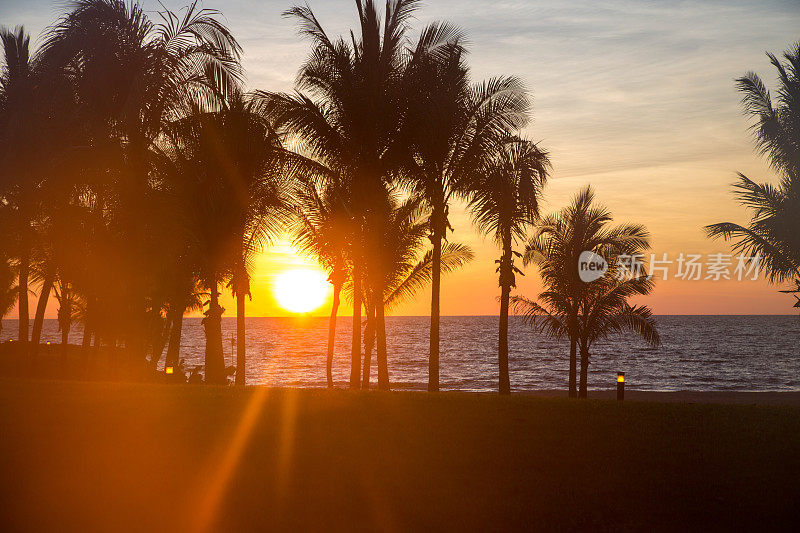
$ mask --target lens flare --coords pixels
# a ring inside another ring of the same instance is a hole
[[[310,269],[295,269],[282,272],[276,276],[273,285],[273,293],[280,306],[289,311],[296,313],[308,313],[322,306],[325,302],[331,289],[324,272]]]

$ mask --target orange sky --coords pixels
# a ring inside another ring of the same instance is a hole
[[[545,192],[544,213],[561,208],[579,188],[589,183],[618,220],[645,224],[652,233],[653,252],[661,254],[730,252],[726,244],[705,239],[702,226],[725,220],[745,222],[745,211],[734,202],[729,190],[738,170],[759,181],[776,179],[753,152],[745,118],[741,114],[733,79],[753,69],[771,86],[775,76],[763,51],[781,52],[800,36],[800,10],[793,1],[630,2],[624,1],[562,3],[555,0],[533,2],[428,1],[417,15],[419,25],[446,17],[462,27],[469,37],[471,63],[475,80],[499,74],[517,74],[526,81],[534,97],[534,121],[525,133],[550,152],[555,169]],[[204,6],[220,8],[243,46],[249,87],[290,91],[296,71],[308,52],[308,44],[297,37],[292,22],[279,16],[291,1],[236,0],[227,2],[204,1]],[[789,314],[794,299],[762,281],[735,282],[669,280],[658,282],[654,293],[644,300],[659,314]],[[442,315],[492,315],[498,311],[494,245],[475,233],[463,209],[455,208],[451,219],[456,230],[452,240],[473,245],[477,257],[468,267],[443,279]],[[308,264],[284,242],[263,254],[252,284],[253,300],[246,305],[250,316],[280,316],[289,314],[276,303],[271,288],[275,274]],[[10,0],[0,5],[0,21],[7,25],[23,24],[35,35],[54,19],[60,5],[48,0]],[[348,30],[355,10],[350,0],[309,0],[323,24],[335,34]],[[428,315],[429,291],[394,310],[397,315]],[[518,282],[518,292],[533,297],[540,288],[533,270]],[[146,9],[158,9],[158,3],[146,1]],[[167,7],[178,8],[183,2],[167,1]],[[327,304],[313,314],[327,315]],[[229,299],[224,304],[231,312],[236,308]],[[47,315],[55,316],[55,306],[51,305]],[[341,314],[350,311],[345,301]]]

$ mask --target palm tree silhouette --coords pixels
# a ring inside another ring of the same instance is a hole
[[[528,100],[521,82],[515,77],[494,78],[477,85],[470,84],[468,69],[463,60],[464,51],[458,43],[460,36],[457,30],[444,25],[441,30],[453,35],[448,43],[435,53],[424,54],[424,35],[420,42],[407,82],[410,105],[404,140],[407,160],[403,166],[413,190],[422,196],[430,209],[429,236],[433,249],[433,263],[428,390],[432,392],[439,390],[439,336],[442,244],[451,228],[448,217],[451,198],[465,197],[470,174],[483,167],[495,147],[506,139],[510,133],[524,126],[527,120]]]
[[[87,295],[87,321],[98,345],[98,334],[124,339],[128,349],[145,354],[149,318],[160,310],[147,289],[156,283],[158,250],[153,245],[160,230],[153,222],[157,219],[153,198],[157,184],[153,183],[153,147],[169,121],[186,114],[192,102],[202,106],[211,105],[237,85],[241,78],[240,47],[227,29],[217,20],[219,12],[199,8],[193,2],[179,15],[166,10],[159,13],[163,22],[154,24],[139,5],[113,0],[79,0],[46,34],[42,52],[45,64],[58,66],[73,87],[78,126],[73,133],[74,187],[94,213],[92,259],[85,267],[91,272],[74,281],[76,288]],[[119,317],[113,328],[108,316],[112,313]]]
[[[218,143],[224,159],[222,168],[231,188],[236,192],[237,199],[236,230],[235,238],[238,245],[233,262],[229,286],[237,301],[237,360],[236,385],[245,385],[245,297],[251,297],[250,282],[253,261],[266,244],[272,243],[284,230],[284,222],[294,210],[292,203],[292,174],[284,171],[282,146],[277,135],[267,120],[261,98],[235,92],[225,100],[225,107],[222,113],[225,118],[225,128],[219,132]]]
[[[205,113],[197,110],[193,114],[167,127],[169,144],[163,148],[169,159],[164,175],[169,180],[175,196],[181,203],[181,215],[184,226],[184,237],[190,244],[187,254],[187,260],[194,270],[198,283],[207,293],[209,299],[202,304],[206,309],[203,324],[206,337],[205,364],[206,382],[217,384],[225,383],[227,378],[223,355],[221,321],[224,310],[219,303],[220,286],[232,273],[232,259],[236,258],[240,243],[236,238],[238,226],[238,199],[227,181],[217,150],[218,142],[224,128],[224,116],[213,112]],[[184,301],[188,304],[191,291],[191,276],[182,284]],[[181,304],[176,304],[176,312],[180,311]]]
[[[705,227],[709,237],[730,240],[734,251],[750,257],[759,256],[770,282],[779,283],[790,281],[797,287],[787,292],[800,292],[800,211],[800,120],[800,41],[784,54],[785,64],[772,54],[767,54],[778,73],[778,88],[774,105],[771,95],[757,74],[750,72],[737,80],[737,87],[743,94],[742,103],[746,114],[754,118],[753,130],[757,147],[760,153],[765,155],[771,166],[782,178],[777,186],[755,182],[741,173],[733,187],[737,200],[751,211],[752,217],[746,226],[730,222],[713,224]]]
[[[558,213],[543,217],[537,224],[536,230],[526,246],[523,258],[523,265],[536,264],[546,289],[538,298],[547,304],[548,311],[523,298],[515,298],[515,306],[520,306],[523,314],[542,315],[548,318],[537,325],[554,336],[566,335],[570,341],[569,397],[577,397],[577,351],[580,337],[578,319],[580,304],[589,285],[580,280],[578,262],[582,252],[591,251],[606,256],[613,254],[633,254],[648,246],[646,229],[640,225],[627,224],[613,227],[608,226],[612,219],[611,214],[607,209],[594,203],[595,196],[591,187],[586,187],[578,193],[572,202]]]
[[[41,125],[42,102],[39,88],[42,75],[40,53],[32,54],[30,48],[30,38],[21,26],[13,30],[0,27],[0,40],[2,40],[4,65],[0,77],[0,159],[2,181],[0,185],[8,209],[14,211],[13,216],[8,217],[17,260],[18,320],[18,340],[26,343],[29,339],[29,282],[34,229],[33,224],[38,211],[37,199],[41,177],[41,158],[34,157],[37,126]]]
[[[378,298],[383,308],[390,310],[415,294],[433,279],[433,250],[429,251],[419,258],[429,232],[429,216],[424,200],[417,195],[404,199],[401,190],[387,188],[385,200],[389,206],[385,211],[388,215],[387,219],[381,226],[384,232],[373,259],[367,263],[370,270],[369,278],[380,278],[370,289],[366,301],[367,324],[364,337],[365,351],[362,374],[362,388],[368,388],[370,379],[370,359],[372,344],[380,339],[379,328],[385,328],[385,324],[377,320]],[[473,258],[472,250],[467,246],[456,243],[447,243],[442,249],[440,255],[440,272],[449,272],[461,267]],[[383,390],[389,390],[388,354],[386,345],[377,346],[378,387]]]
[[[68,348],[69,336],[73,323],[80,319],[80,311],[83,306],[79,294],[76,293],[67,281],[57,278],[53,289],[54,295],[59,304],[57,315],[57,319],[61,335],[62,363],[66,361]]]
[[[539,199],[548,175],[550,164],[547,153],[538,148],[535,143],[518,138],[510,138],[499,147],[484,168],[476,172],[469,184],[469,206],[475,225],[482,233],[491,235],[503,254],[498,261],[499,285],[501,289],[498,351],[499,369],[499,393],[510,394],[510,384],[508,362],[508,320],[510,289],[515,287],[515,273],[522,273],[514,264],[514,255],[521,256],[513,248],[515,243],[525,238],[528,230],[539,215]]]
[[[407,115],[408,97],[403,80],[411,57],[406,45],[410,19],[418,4],[417,0],[388,0],[382,19],[373,0],[356,0],[360,32],[351,32],[350,39],[331,40],[308,6],[293,7],[285,14],[298,20],[301,34],[312,40],[313,52],[298,74],[297,86],[311,94],[266,94],[275,122],[300,139],[306,156],[320,166],[320,175],[335,176],[351,187],[352,218],[363,237],[354,239],[352,252],[353,322],[350,387],[359,388],[360,382],[362,285],[377,280],[365,280],[366,262],[372,251],[368,249],[384,231],[379,227],[387,216],[379,211],[386,206],[381,200],[385,184],[398,168],[398,132]],[[448,32],[422,30],[426,42],[416,50],[432,50],[445,43],[453,36]],[[385,346],[382,302],[378,299],[376,309],[378,347]]]
[[[318,186],[311,181],[297,191],[297,205],[295,235],[295,244],[301,253],[313,257],[328,274],[328,281],[333,285],[333,298],[329,322],[326,362],[326,378],[328,388],[334,388],[332,369],[337,318],[341,292],[345,282],[349,279],[350,263],[348,259],[351,242],[355,235],[348,198],[349,188],[342,185],[335,180],[330,180],[322,186],[322,191],[318,190]]]
[[[569,375],[569,397],[578,397],[577,376],[577,354],[581,341],[581,314],[586,301],[596,283],[586,283],[579,278],[579,262],[581,254],[586,251],[594,252],[611,263],[620,255],[633,256],[649,246],[647,230],[642,226],[634,224],[611,226],[612,216],[608,210],[594,202],[595,196],[591,187],[586,187],[578,193],[570,204],[559,212],[542,217],[537,224],[537,229],[526,246],[523,259],[525,265],[536,264],[546,289],[538,295],[538,302],[519,296],[512,297],[511,302],[515,310],[527,318],[532,325],[541,331],[556,337],[568,337],[570,342]]]

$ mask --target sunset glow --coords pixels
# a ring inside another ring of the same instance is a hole
[[[273,293],[280,306],[293,313],[306,313],[316,310],[324,304],[330,291],[330,285],[327,281],[327,277],[325,273],[319,270],[305,269],[295,269],[282,272],[275,277],[273,284]]]

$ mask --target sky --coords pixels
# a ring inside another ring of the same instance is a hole
[[[765,52],[781,53],[800,38],[800,0],[713,1],[707,2],[649,1],[525,2],[521,1],[429,0],[416,12],[415,30],[434,20],[449,19],[466,32],[473,80],[511,74],[522,77],[533,98],[533,120],[523,133],[549,152],[554,168],[544,191],[543,214],[561,209],[581,187],[591,184],[599,201],[611,210],[617,222],[644,223],[652,234],[652,252],[670,261],[667,280],[658,279],[654,292],[639,302],[649,304],[656,314],[789,314],[794,300],[761,280],[676,279],[678,255],[700,254],[705,278],[714,253],[730,254],[727,244],[706,239],[702,227],[720,221],[747,222],[747,212],[734,201],[730,186],[739,171],[760,182],[777,179],[753,150],[747,119],[742,115],[733,79],[752,69],[772,88],[776,78]],[[205,0],[201,6],[222,10],[226,22],[243,47],[248,88],[291,91],[298,68],[310,51],[309,43],[298,36],[294,22],[281,16],[291,1]],[[494,261],[499,255],[492,241],[477,235],[462,205],[450,211],[455,231],[449,240],[472,245],[477,257],[466,268],[443,277],[441,309],[443,315],[496,315],[499,291]],[[249,316],[280,316],[293,314],[279,305],[272,289],[276,277],[290,268],[314,268],[313,263],[297,255],[286,238],[260,256],[252,284],[253,300],[247,304]],[[62,13],[66,3],[47,0],[3,0],[0,4],[0,25],[24,25],[32,35],[38,35]],[[347,32],[355,21],[355,4],[350,0],[307,0],[331,36]],[[429,290],[391,311],[396,315],[428,315],[430,296]],[[533,298],[542,289],[533,266],[518,280],[516,292]],[[156,18],[159,2],[144,1],[143,5]],[[179,9],[185,2],[163,1],[168,8]],[[223,305],[232,311],[236,307],[230,299]],[[312,314],[327,314],[327,304]],[[55,316],[55,305],[49,305],[48,316]],[[735,258],[728,269],[734,278]],[[349,312],[345,302],[340,314]]]

